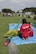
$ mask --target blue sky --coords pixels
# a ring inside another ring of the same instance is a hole
[[[2,8],[9,8],[15,11],[20,10],[18,9],[22,9],[28,7],[36,7],[36,0],[0,0],[0,12]]]

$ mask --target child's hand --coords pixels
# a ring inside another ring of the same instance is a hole
[[[29,28],[28,32],[29,34],[32,30],[32,28]]]

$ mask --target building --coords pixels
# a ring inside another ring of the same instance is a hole
[[[25,18],[29,16],[30,18],[34,18],[36,15],[34,12],[24,12],[23,15]]]
[[[17,11],[17,15],[21,17],[22,17],[23,13],[22,15],[22,9],[21,9]]]

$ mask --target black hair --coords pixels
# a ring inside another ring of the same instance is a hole
[[[22,20],[22,24],[27,23],[26,19],[23,18]]]

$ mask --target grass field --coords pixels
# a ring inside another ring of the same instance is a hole
[[[6,17],[4,15],[4,18],[1,14],[0,16],[0,54],[8,54],[8,47],[4,47],[3,43],[5,39],[4,39],[3,35],[8,31],[8,24],[11,23],[18,23],[18,19],[19,17],[18,16]],[[18,46],[19,52],[19,54],[36,54],[36,44],[29,44],[31,45],[26,45]],[[34,20],[26,18],[28,22],[29,21],[33,23],[34,21]],[[21,16],[20,21],[21,21],[22,17]],[[21,22],[20,22],[20,23],[21,23]]]

